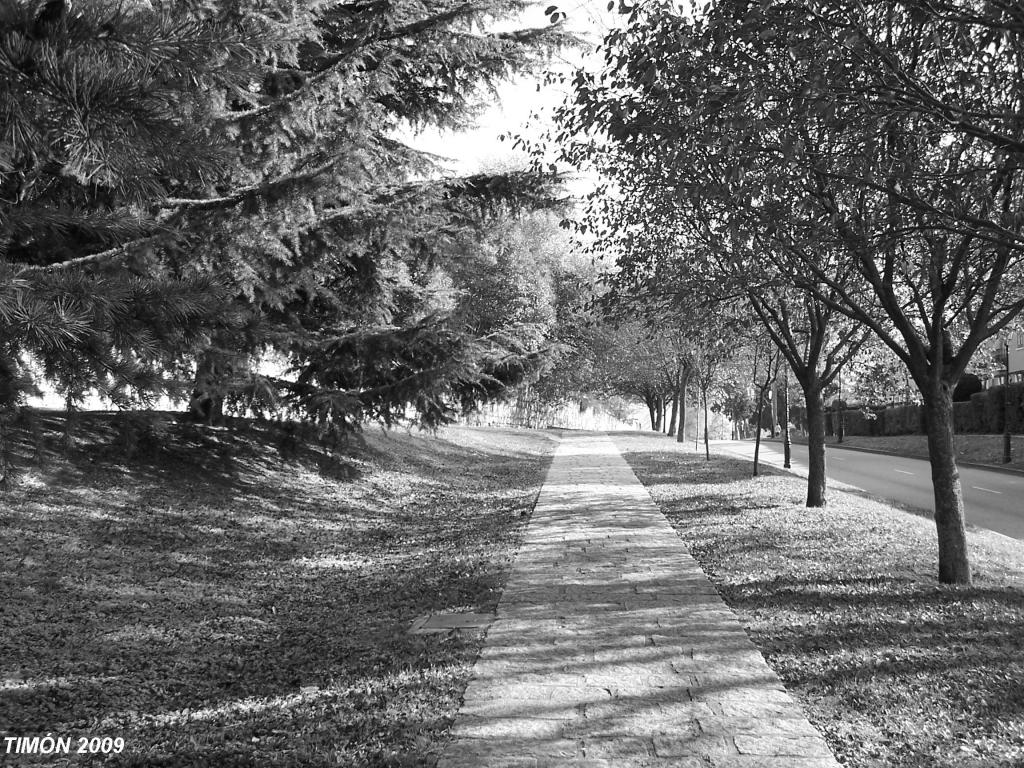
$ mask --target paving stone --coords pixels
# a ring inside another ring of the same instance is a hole
[[[711,702],[724,705],[731,704],[753,706],[762,703],[777,705],[799,711],[798,706],[781,686],[779,687],[755,686],[737,686],[715,689],[694,688],[690,690],[695,700]]]
[[[467,689],[465,701],[499,700],[545,700],[562,703],[573,703],[599,701],[612,698],[612,694],[608,689],[583,685],[581,680],[579,685],[558,685],[509,682],[504,685],[487,685],[475,684],[475,680]]]
[[[547,685],[565,688],[584,687],[593,687],[604,688],[605,686],[589,682],[583,672],[570,672],[562,671],[549,673],[528,671],[517,671],[506,675],[494,677],[482,676],[472,681],[480,685],[487,683],[499,688],[506,686],[520,685],[535,686],[543,686]]]
[[[494,741],[458,740],[451,744],[438,764],[438,768],[492,768],[496,766],[506,766],[512,768],[557,764],[583,757],[582,750],[578,743],[563,740],[515,741]]]
[[[681,646],[673,646],[657,645],[647,642],[644,637],[642,642],[627,646],[613,645],[593,649],[589,654],[595,663],[602,664],[620,664],[643,665],[648,664],[667,665],[677,660],[685,651]]]
[[[756,756],[742,755],[714,758],[711,763],[711,768],[840,768],[840,764],[830,755],[821,757],[767,756]]]
[[[782,684],[772,670],[762,662],[764,668],[724,666],[709,668],[709,665],[702,665],[693,676],[694,686],[699,689],[709,689],[713,690],[743,688],[761,690],[784,690]],[[683,665],[677,665],[677,669],[695,667],[690,662]]]
[[[737,751],[744,755],[822,757],[831,755],[824,741],[820,736],[800,738],[791,738],[786,736],[767,734],[736,734],[735,741]]]
[[[607,437],[589,434],[564,439],[556,453],[470,683],[439,768],[837,768],[838,764],[746,635],[734,614],[725,604]]]
[[[737,751],[728,736],[722,734],[690,733],[685,732],[680,734],[673,733],[656,735],[652,740],[654,745],[655,753],[658,757],[698,757],[709,759],[721,756],[736,755]]]
[[[654,737],[660,737],[667,733],[677,737],[697,738],[701,736],[700,730],[694,722],[668,710],[660,711],[646,711],[639,709],[609,716],[595,717],[588,711],[584,718],[565,724],[564,737],[578,739],[588,743],[590,738],[640,739],[652,745]]]
[[[522,756],[499,755],[487,757],[474,754],[467,754],[460,752],[455,752],[442,756],[436,768],[481,768],[485,765],[489,768],[540,768],[541,764],[536,756],[530,755]],[[486,762],[480,762],[486,758]]]
[[[821,739],[819,732],[802,716],[798,717],[794,713],[787,717],[765,718],[744,717],[708,716],[698,717],[697,722],[702,732],[713,733],[733,732],[738,735],[786,739]]]
[[[601,735],[580,739],[585,757],[591,758],[612,760],[625,765],[630,759],[653,756],[653,745],[645,740],[625,734],[606,733]]]
[[[617,675],[610,669],[605,669],[599,674],[587,674],[584,679],[590,685],[611,690],[614,698],[641,698],[648,695],[661,696],[667,694],[677,695],[680,699],[691,698],[688,678],[673,674],[661,676],[639,676]]]
[[[585,658],[589,659],[594,656],[589,648],[580,648],[574,644],[564,643],[560,645],[553,644],[549,646],[537,645],[526,645],[522,646],[504,645],[484,646],[477,663],[505,662],[525,664],[546,664],[559,661],[575,660]]]
[[[630,707],[628,702],[617,700],[590,703],[585,705],[582,711],[587,723],[580,723],[580,728],[599,720],[602,725],[610,724],[636,734],[657,734],[676,731],[699,732],[699,719],[704,718],[713,718],[716,714],[707,704],[689,701],[667,701],[661,704],[651,700],[655,697],[645,697]]]
[[[793,715],[794,707],[792,701],[776,702],[768,701],[760,698],[744,701],[722,702],[708,702],[707,705],[723,716],[736,719],[751,718],[759,719]]]
[[[593,661],[585,675],[588,681],[599,678],[604,680],[610,677],[613,681],[619,680],[624,676],[630,678],[644,681],[654,686],[663,685],[678,685],[680,676],[672,668],[670,659],[652,659],[646,662],[637,660],[633,658],[625,658],[617,664],[614,660]]]
[[[554,701],[550,699],[503,699],[468,699],[463,704],[459,714],[469,717],[484,718],[518,718],[556,720],[566,722],[583,716],[584,703],[575,701]]]
[[[499,659],[493,658],[479,659],[474,668],[474,677],[478,678],[501,679],[521,679],[526,676],[535,677],[539,675],[544,677],[537,682],[544,682],[549,676],[570,674],[574,675],[580,664],[588,663],[584,658],[575,658],[557,655],[553,655],[546,659],[534,659],[530,660],[514,659]]]

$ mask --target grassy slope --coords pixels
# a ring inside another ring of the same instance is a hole
[[[272,447],[279,437],[266,430],[201,432],[170,426],[159,440],[142,439],[143,457],[122,463],[104,448],[114,437],[108,425],[95,421],[82,426],[83,443],[68,461],[50,455],[44,469],[27,472],[18,488],[0,497],[0,580],[7,594],[0,607],[0,734],[125,737],[128,747],[110,765],[285,766],[433,766],[479,647],[481,634],[410,636],[404,630],[416,616],[437,611],[492,610],[554,443],[545,433],[451,428],[437,438],[375,432],[339,462],[306,445],[285,463]],[[44,764],[48,759],[19,757],[19,764]],[[90,761],[71,755],[76,766]]]
[[[615,437],[621,450],[764,654],[847,767],[1007,768],[1024,764],[1024,544],[987,532],[969,533],[978,580],[974,588],[948,588],[935,583],[935,534],[932,522],[854,494],[833,491],[826,511],[803,508],[803,480],[777,472],[751,480],[749,462],[714,457],[709,463],[662,437],[627,434]]]

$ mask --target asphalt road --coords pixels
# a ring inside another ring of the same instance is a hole
[[[827,449],[826,468],[828,478],[857,487],[876,496],[918,509],[930,516],[935,511],[929,463],[924,460],[841,449],[830,445]],[[1024,541],[1024,477],[983,469],[960,467],[968,525],[989,529]],[[712,450],[753,459],[754,442],[715,441]],[[762,462],[781,468],[783,463],[782,445],[777,443],[762,443],[760,457]],[[792,445],[792,463],[795,470],[807,472],[807,446]]]

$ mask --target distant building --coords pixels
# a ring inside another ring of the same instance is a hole
[[[1016,331],[1010,339],[1009,348],[1009,378],[1011,383],[1024,382],[1024,331]],[[995,358],[999,364],[997,369],[986,376],[981,377],[986,388],[1004,384],[1006,377],[1006,367],[1004,357],[1004,347],[1003,340],[997,339],[991,342]]]

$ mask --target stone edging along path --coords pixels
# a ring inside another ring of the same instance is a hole
[[[607,436],[595,434],[564,438],[557,449],[515,563],[453,729],[453,739],[438,764],[438,768],[669,768],[839,768],[824,742],[779,681]]]

